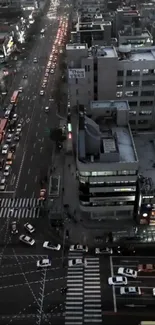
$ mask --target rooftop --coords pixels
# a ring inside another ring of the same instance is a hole
[[[113,163],[126,162],[130,163],[138,161],[131,132],[128,123],[128,116],[129,110],[128,103],[124,101],[102,101],[98,102],[92,102],[90,106],[90,111],[88,116],[83,113],[80,114],[79,121],[78,146],[79,161],[86,162]]]
[[[120,36],[124,36],[128,37],[126,36],[132,37],[130,36],[134,37],[137,37],[148,38],[152,35],[146,30],[142,30],[141,28],[133,28],[129,27],[131,28],[127,28],[123,30],[120,30],[119,33]]]
[[[106,58],[110,58],[117,57],[117,53],[114,47],[112,46],[107,47],[109,46],[104,47],[106,46],[92,46],[89,50],[89,56],[96,56],[100,57],[101,56]]]
[[[146,179],[146,182],[148,180],[151,185],[151,189],[155,189],[155,133],[153,132],[140,132],[134,136],[134,141],[136,148],[138,156],[139,162],[139,174]],[[150,190],[149,187],[148,190]]]
[[[120,45],[119,49],[118,50],[118,54],[124,54],[124,57],[121,56],[121,60],[136,61],[154,61],[155,59],[155,46],[149,47],[145,47],[133,49],[130,44],[126,45]]]
[[[66,46],[66,50],[74,50],[83,49],[87,49],[87,44],[82,44],[74,43],[72,44],[67,44]]]

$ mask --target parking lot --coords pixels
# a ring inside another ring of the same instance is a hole
[[[114,311],[117,312],[127,309],[133,310],[140,313],[146,313],[146,309],[149,314],[150,314],[154,307],[155,299],[153,295],[153,289],[155,286],[155,272],[138,272],[137,278],[128,278],[128,282],[127,287],[140,287],[141,291],[141,295],[135,296],[134,295],[126,296],[120,294],[120,286],[113,287],[112,291],[113,295],[113,303]],[[132,269],[136,270],[138,269],[138,265],[143,264],[155,264],[155,257],[135,256],[126,257],[122,257],[118,256],[119,257],[110,257],[111,271],[111,275],[113,276],[117,275],[118,268],[123,267]]]

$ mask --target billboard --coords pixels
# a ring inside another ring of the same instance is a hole
[[[80,79],[85,78],[85,69],[69,69],[68,72],[69,79],[73,79],[72,78],[76,79]]]

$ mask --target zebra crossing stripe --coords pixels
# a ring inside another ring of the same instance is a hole
[[[35,208],[39,203],[39,199],[33,198],[11,198],[13,199],[8,198],[4,198],[0,200],[0,207],[3,208],[28,208],[26,207]]]

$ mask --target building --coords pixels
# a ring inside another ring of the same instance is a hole
[[[85,212],[90,212],[91,218],[102,219],[126,219],[133,220],[136,196],[138,173],[139,163],[129,123],[129,106],[127,101],[117,100],[119,101],[101,101],[91,102],[90,107],[89,114],[85,114],[84,112],[80,112],[79,121],[77,147],[77,169],[79,177],[79,197],[80,209]]]
[[[68,84],[70,95],[70,102],[72,108],[83,104],[85,108],[90,108],[90,102],[96,100],[114,100],[119,99],[128,100],[130,109],[129,116],[131,127],[136,130],[150,129],[155,127],[155,47],[132,49],[130,45],[120,46],[118,50],[113,47],[103,47],[95,46],[89,49],[86,44],[66,44],[68,67]]]
[[[142,28],[133,28],[132,26],[128,26],[118,32],[118,45],[126,45],[131,44],[132,48],[145,47],[151,47],[153,43],[153,38],[150,32],[146,29],[142,30]]]
[[[134,7],[122,7],[117,9],[115,15],[115,32],[117,36],[119,31],[124,29],[124,26],[132,26],[138,28],[136,27],[140,27],[140,14],[138,10]]]
[[[111,43],[111,22],[109,21],[103,21],[102,15],[96,15],[93,22],[81,22],[78,18],[78,22],[75,26],[75,31],[71,31],[71,39],[73,43],[87,43],[89,48],[90,47],[97,44],[104,45],[110,45]]]

